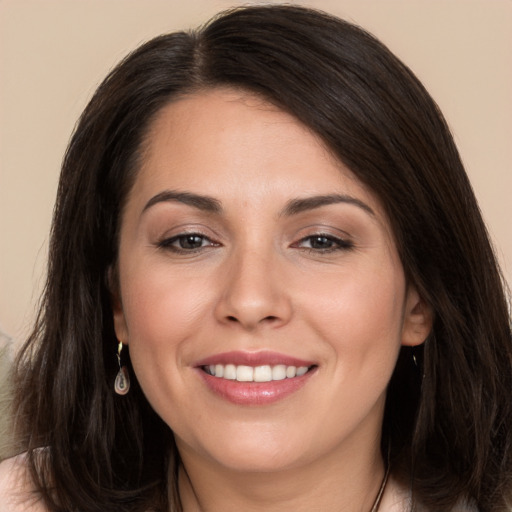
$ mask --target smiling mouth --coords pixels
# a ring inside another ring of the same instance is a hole
[[[312,370],[316,366],[296,366],[280,364],[276,365],[249,366],[245,365],[225,364],[217,364],[213,365],[206,365],[201,367],[203,371],[209,375],[222,379],[243,382],[254,382],[258,383],[265,382],[278,381],[300,377]]]

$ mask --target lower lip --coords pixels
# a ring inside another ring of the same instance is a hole
[[[304,386],[315,371],[314,368],[309,371],[300,377],[288,378],[281,380],[265,382],[242,382],[215,377],[198,368],[201,377],[211,391],[222,398],[237,405],[266,405],[274,403],[285,398],[299,390]]]

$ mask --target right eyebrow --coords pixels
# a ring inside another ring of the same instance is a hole
[[[207,212],[219,214],[223,211],[220,201],[211,197],[188,192],[182,192],[174,190],[165,190],[154,196],[147,202],[142,211],[143,213],[156,204],[163,202],[177,202],[185,204]]]

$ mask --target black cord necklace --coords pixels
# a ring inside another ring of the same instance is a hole
[[[388,462],[387,467],[385,473],[378,492],[375,500],[370,512],[378,512],[387,484],[389,478],[390,470],[390,465]],[[197,495],[196,498],[197,500]]]
[[[371,512],[377,512],[379,508],[389,477],[390,471],[390,465],[388,462],[387,466],[386,471],[379,490],[374,503],[370,511]]]

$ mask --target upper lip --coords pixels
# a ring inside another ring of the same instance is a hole
[[[231,351],[212,355],[198,361],[195,366],[199,367],[220,364],[226,365],[227,364],[254,366],[252,367],[267,365],[273,366],[282,364],[287,366],[306,367],[312,366],[316,363],[310,361],[272,351],[263,351],[252,352],[242,351]]]

